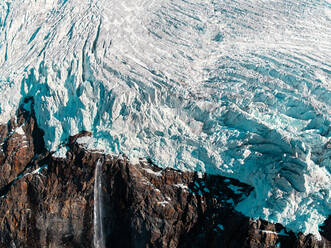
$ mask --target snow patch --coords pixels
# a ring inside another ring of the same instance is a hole
[[[167,201],[164,201],[156,203],[160,205],[163,207],[166,207],[164,206],[171,204]]]
[[[143,168],[143,170],[150,174],[154,175],[155,176],[162,176],[162,171],[160,171],[156,172],[148,168]]]
[[[181,188],[185,190],[188,190],[188,186],[183,184],[174,184],[175,187]]]
[[[25,133],[21,125],[20,127],[16,128],[14,132],[18,133],[20,135],[25,136]]]
[[[60,147],[54,154],[53,152],[53,155],[56,159],[57,158],[66,158],[66,154],[68,150],[69,149],[65,146]]]

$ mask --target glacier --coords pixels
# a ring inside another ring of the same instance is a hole
[[[235,208],[250,217],[281,223],[291,230],[320,237],[318,228],[331,213],[330,191],[331,187],[331,5],[329,1],[305,0],[219,0],[163,0],[127,0],[123,1],[89,0],[1,0],[0,8],[0,122],[5,123],[14,116],[18,106],[30,97],[34,97],[34,108],[38,124],[45,132],[44,139],[48,149],[63,157],[66,151],[64,146],[69,136],[85,130],[92,132],[92,137],[84,137],[77,140],[87,148],[114,155],[125,154],[133,163],[145,158],[160,166],[220,175],[235,178],[254,187],[254,191]]]

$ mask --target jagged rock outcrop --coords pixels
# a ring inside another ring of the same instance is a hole
[[[323,241],[317,241],[313,236],[295,235],[291,232],[287,232],[280,224],[275,225],[261,220],[254,221],[236,212],[232,207],[251,192],[252,188],[235,180],[224,177],[177,171],[171,169],[163,170],[146,161],[142,161],[135,165],[129,163],[124,156],[118,158],[106,156],[103,166],[103,189],[104,227],[107,247],[248,247],[261,248],[278,247],[305,248],[330,247],[330,217],[322,229]],[[93,197],[94,171],[97,160],[102,156],[102,153],[86,151],[75,142],[78,137],[92,134],[84,132],[69,139],[67,159],[55,158],[45,150],[42,137],[43,133],[36,124],[33,111],[33,99],[28,99],[24,105],[31,104],[29,108],[20,107],[16,120],[12,119],[7,126],[0,126],[0,139],[2,143],[0,174],[1,197],[0,202],[0,247],[93,247]]]

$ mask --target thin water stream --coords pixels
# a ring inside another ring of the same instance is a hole
[[[94,193],[94,235],[93,239],[95,248],[105,248],[105,243],[103,225],[103,216],[104,218],[103,207],[102,176],[102,167],[104,162],[104,158],[99,158],[96,164],[95,172]]]

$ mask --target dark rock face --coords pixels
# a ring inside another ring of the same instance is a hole
[[[330,217],[326,222],[322,232],[323,240],[318,242],[313,236],[295,235],[291,232],[287,233],[281,225],[276,225],[260,220],[254,221],[234,211],[233,206],[251,192],[252,188],[235,180],[218,176],[205,175],[200,179],[196,173],[185,173],[169,169],[163,170],[143,161],[136,165],[129,164],[125,158],[117,158],[106,156],[102,171],[103,189],[103,227],[107,247],[243,247],[265,248],[274,247],[304,248],[313,247],[330,248]],[[93,193],[95,165],[98,159],[105,155],[84,150],[76,142],[77,137],[91,134],[86,132],[70,138],[68,142],[69,149],[66,159],[55,158],[45,150],[42,137],[43,132],[38,128],[32,111],[27,111],[22,107],[18,112],[17,118],[11,120],[7,126],[0,126],[0,140],[3,149],[0,153],[0,221],[0,247],[93,247],[93,212],[94,202]],[[233,185],[238,189],[234,192]]]

